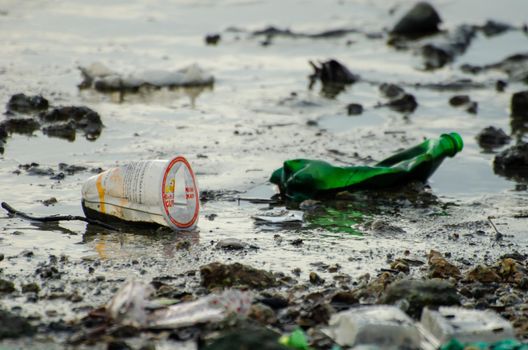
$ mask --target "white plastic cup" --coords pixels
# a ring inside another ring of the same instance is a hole
[[[170,227],[176,230],[191,230],[197,225],[199,210],[199,194],[194,174],[188,161],[182,156],[178,156],[170,160],[156,160],[134,161],[105,171],[88,179],[82,186],[82,204],[86,216],[94,216],[94,211],[100,214],[108,215],[118,219],[131,222],[152,223]]]

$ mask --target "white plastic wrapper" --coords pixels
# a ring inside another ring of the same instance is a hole
[[[201,86],[212,85],[214,82],[214,77],[209,73],[196,64],[192,64],[183,68],[176,70],[148,70],[126,74],[122,74],[115,72],[101,63],[97,62],[88,66],[79,68],[85,80],[81,84],[82,87],[93,87],[98,90],[107,91],[127,89],[135,89],[145,85],[160,87],[195,86]]]
[[[121,220],[132,222],[155,223],[173,228],[175,230],[189,230],[194,228],[197,223],[199,211],[199,194],[194,174],[188,161],[183,156],[178,156],[170,160],[157,160],[135,161],[110,169],[90,178],[82,186],[82,200],[83,208],[87,217],[94,217],[100,214],[108,215]]]

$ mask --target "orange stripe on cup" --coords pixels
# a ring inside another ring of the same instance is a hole
[[[102,213],[106,213],[105,206],[105,201],[104,203],[105,195],[105,190],[102,184],[103,174],[100,174],[97,179],[96,182],[96,186],[99,196],[100,206],[100,210]]]

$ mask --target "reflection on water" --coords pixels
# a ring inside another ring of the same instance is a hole
[[[322,213],[307,215],[307,219],[308,223],[307,228],[312,229],[321,229],[335,233],[346,233],[359,236],[363,236],[363,232],[357,227],[371,217],[364,210],[359,210],[351,203],[350,203],[339,208],[329,206],[324,208]]]
[[[161,105],[169,105],[176,100],[183,98],[188,98],[191,107],[195,108],[198,97],[204,92],[213,92],[213,86],[179,87],[169,87],[159,88],[145,85],[141,87],[136,91],[126,91],[124,90],[108,92],[101,92],[91,89],[81,89],[80,94],[83,99],[92,102],[100,102],[102,98],[111,101],[109,102],[118,103],[152,104]]]
[[[113,259],[127,257],[145,256],[145,247],[150,247],[149,255],[159,255],[165,258],[174,258],[178,251],[188,250],[200,243],[200,238],[199,231],[179,232],[175,232],[166,227],[153,228],[129,227],[120,232],[116,232],[108,230],[102,229],[98,226],[88,224],[82,239],[82,243],[92,247],[100,259]]]

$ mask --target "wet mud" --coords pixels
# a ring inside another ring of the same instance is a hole
[[[0,199],[33,216],[82,215],[80,187],[89,176],[130,160],[171,158],[182,153],[193,166],[200,189],[201,213],[196,231],[175,232],[163,227],[120,226],[118,232],[80,221],[36,222],[2,213],[0,217],[0,348],[233,349],[257,342],[262,348],[285,349],[277,338],[301,326],[314,349],[332,349],[333,341],[321,331],[334,313],[361,305],[383,303],[395,304],[416,320],[425,306],[452,305],[495,311],[512,323],[518,339],[528,339],[528,209],[526,93],[526,4],[520,0],[507,4],[437,1],[431,6],[388,1],[330,3],[324,2],[168,2],[140,0],[125,4],[70,1],[38,4],[10,1],[0,5],[0,47],[0,104],[6,108],[0,119]],[[294,203],[284,202],[268,177],[289,158],[321,159],[337,165],[371,165],[387,156],[445,132],[459,131],[466,145],[460,154],[444,162],[427,184],[415,183],[387,190],[339,193],[335,198]],[[152,286],[152,298],[174,304],[196,301],[229,288],[250,290],[254,298],[246,318],[201,323],[167,330],[147,329],[108,317],[108,301],[132,278]],[[175,72],[195,64],[214,80],[202,86],[151,83],[170,80],[132,80],[145,72]],[[273,212],[302,211],[303,221],[268,222],[257,219]],[[114,78],[90,75],[77,67],[90,67],[95,61],[111,68]]]

